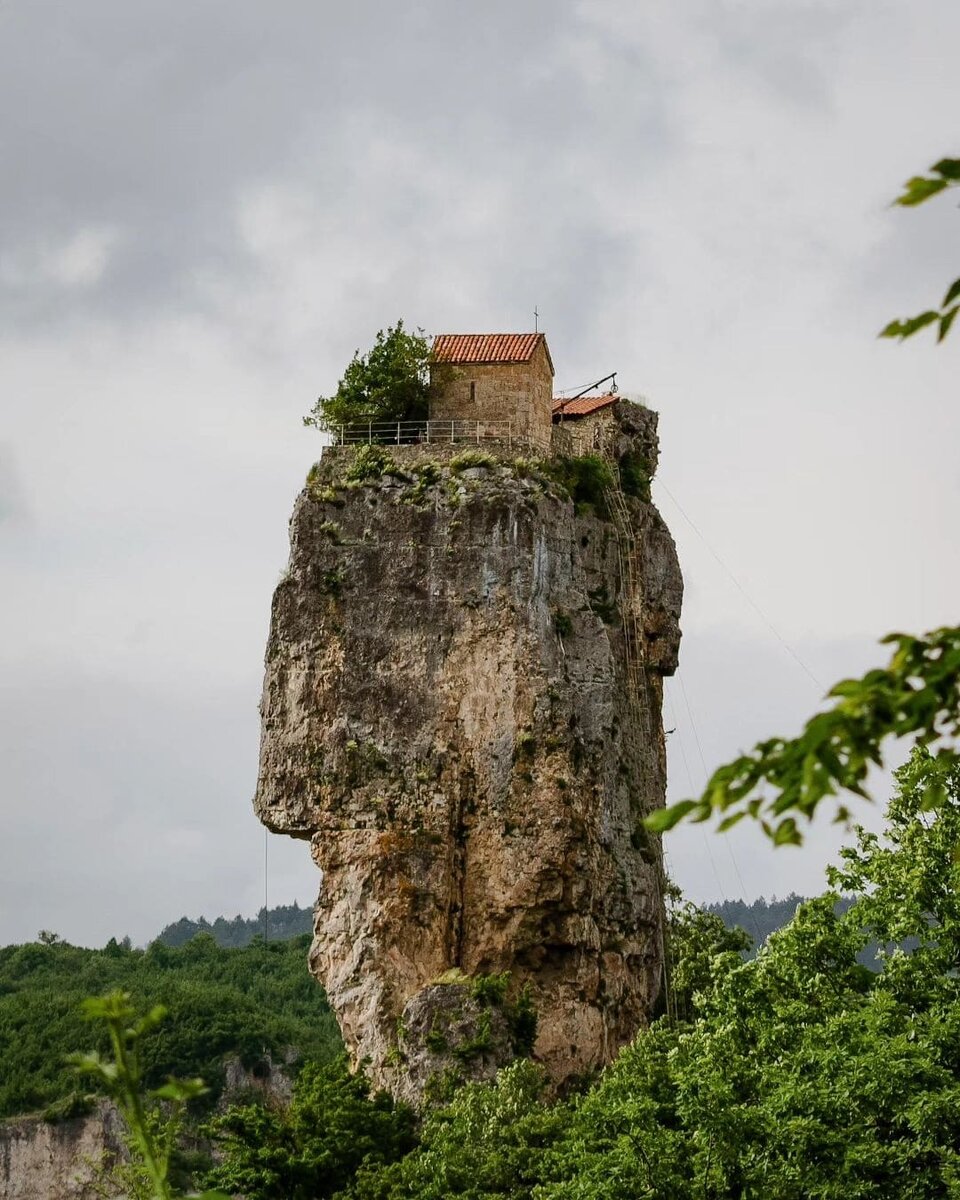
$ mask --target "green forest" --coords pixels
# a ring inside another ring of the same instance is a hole
[[[677,1016],[662,1016],[597,1077],[560,1101],[550,1101],[535,1063],[522,1060],[502,1072],[494,1084],[468,1086],[425,1116],[413,1150],[405,1150],[411,1114],[370,1099],[349,1109],[350,1132],[333,1147],[329,1133],[341,1112],[335,1075],[308,1075],[288,1114],[237,1108],[218,1126],[226,1156],[207,1183],[265,1200],[337,1196],[366,1200],[437,1199],[448,1196],[582,1200],[728,1197],[919,1198],[960,1196],[960,982],[956,965],[960,957],[960,770],[918,751],[899,773],[885,840],[863,830],[829,875],[830,891],[801,905],[792,920],[745,962],[745,936],[728,930],[716,915],[682,904],[674,911],[672,980]],[[376,1123],[390,1130],[357,1168],[355,1152]],[[878,943],[879,971],[869,971],[857,959],[871,941]],[[945,798],[934,813],[928,804],[932,786]]]
[[[219,1096],[223,1057],[237,1056],[250,1067],[267,1054],[326,1064],[342,1049],[339,1034],[321,989],[308,973],[307,958],[312,911],[295,904],[268,909],[265,922],[272,940],[263,942],[264,910],[252,918],[181,919],[166,926],[145,951],[113,938],[102,950],[70,946],[46,931],[37,942],[0,948],[0,1118],[44,1109],[52,1116],[77,1109],[76,1082],[63,1066],[66,1056],[89,1041],[91,1030],[80,1012],[83,999],[121,988],[141,1004],[163,1003],[170,1015],[148,1050],[148,1083],[158,1083],[168,1075],[201,1075]],[[790,919],[803,898],[793,895],[781,901],[730,902],[709,906],[731,929],[740,926],[759,941]]]
[[[140,1042],[142,1088],[156,1088],[168,1074],[204,1077],[212,1091],[193,1104],[192,1128],[218,1149],[216,1166],[207,1157],[192,1183],[257,1200],[394,1200],[448,1196],[588,1200],[725,1197],[960,1197],[960,878],[960,768],[918,749],[898,775],[884,839],[862,830],[828,875],[829,891],[811,900],[786,899],[796,913],[749,958],[750,938],[705,909],[674,901],[671,917],[671,1005],[608,1069],[555,1098],[534,1061],[520,1058],[492,1083],[462,1087],[420,1118],[347,1071],[333,1018],[306,969],[307,937],[225,949],[203,932],[179,949],[155,942],[143,952],[113,942],[98,952],[50,941],[0,950],[0,1103],[5,1114],[46,1107],[51,1117],[69,1114],[86,1086],[63,1065],[67,1050],[93,1046],[98,1030],[81,1016],[81,998],[121,986],[142,1011],[159,1000],[169,1011],[165,1020],[129,1040]],[[252,1093],[214,1111],[226,1054],[253,1066],[266,1055],[286,1057],[296,1047],[294,1098],[287,1107]],[[859,959],[873,942],[878,970],[867,970]],[[784,916],[777,903],[764,904],[769,915]]]
[[[284,940],[312,932],[313,921],[311,907],[301,907],[295,902],[290,905],[277,906],[269,909],[262,908],[254,918],[245,918],[239,915],[232,918],[220,916],[211,922],[202,917],[191,919],[185,916],[163,928],[157,939],[164,944],[173,947],[182,946],[198,934],[209,934],[221,947],[245,947],[259,937],[269,941]]]
[[[0,1117],[45,1110],[50,1116],[67,1115],[80,1105],[79,1083],[64,1064],[68,1053],[89,1048],[106,1049],[105,1037],[82,1016],[82,1000],[120,988],[142,1007],[162,1003],[169,1017],[144,1046],[145,1083],[157,1087],[169,1075],[202,1077],[211,1089],[207,1102],[216,1101],[223,1083],[223,1059],[235,1056],[251,1069],[268,1054],[278,1061],[295,1049],[297,1058],[326,1063],[341,1050],[339,1031],[322,993],[308,973],[306,963],[309,935],[265,944],[261,938],[242,949],[220,947],[210,934],[201,933],[179,949],[155,941],[144,951],[112,940],[101,950],[78,948],[54,939],[0,948]]]

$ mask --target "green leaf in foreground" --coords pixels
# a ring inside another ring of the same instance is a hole
[[[955,306],[942,315],[940,319],[940,326],[937,339],[939,343],[946,337],[956,316],[960,306]]]
[[[158,1004],[139,1017],[128,993],[117,989],[101,997],[87,999],[82,1006],[88,1019],[105,1022],[110,1040],[113,1058],[105,1059],[96,1052],[70,1056],[70,1061],[79,1074],[95,1076],[114,1101],[126,1126],[126,1139],[131,1162],[117,1167],[118,1182],[122,1182],[123,1192],[138,1200],[175,1200],[179,1194],[172,1186],[169,1178],[171,1161],[186,1104],[207,1091],[201,1079],[181,1080],[172,1078],[164,1085],[146,1094],[143,1086],[142,1045],[144,1038],[158,1028],[166,1016],[165,1009]],[[205,1192],[205,1200],[230,1200],[223,1192]]]
[[[886,338],[897,338],[903,340],[913,335],[940,318],[940,312],[933,310],[928,310],[915,317],[891,321],[881,332],[879,336]]]
[[[910,207],[924,202],[944,189],[948,186],[948,181],[944,178],[935,178],[916,176],[908,180],[901,195],[893,202],[900,206]]]
[[[960,300],[960,278],[958,278],[949,287],[942,302],[941,307],[946,308],[956,300]]]
[[[960,298],[960,278],[949,287],[939,310],[928,310],[914,317],[890,321],[878,335],[884,338],[896,338],[903,340],[912,336],[929,325],[938,323],[937,342],[942,342],[948,334],[955,318],[957,309],[949,306]],[[915,176],[907,182],[902,193],[894,200],[894,204],[905,207],[913,207],[960,183],[960,159],[942,158],[930,168],[930,174],[925,176]]]
[[[930,169],[943,178],[953,182],[960,182],[960,159],[943,158]]]
[[[683,819],[702,821],[716,815],[725,829],[745,815],[757,818],[774,844],[801,844],[803,835],[797,818],[812,819],[824,801],[837,800],[837,816],[845,820],[848,812],[838,799],[846,791],[866,798],[869,769],[883,764],[883,749],[890,739],[910,737],[918,744],[936,749],[938,759],[947,764],[957,761],[956,744],[960,726],[960,627],[943,627],[923,637],[895,633],[883,640],[896,648],[886,668],[869,671],[861,678],[841,681],[828,694],[834,705],[810,719],[798,737],[776,738],[759,743],[753,751],[716,770],[699,799],[686,799],[646,818],[648,829],[664,833]]]

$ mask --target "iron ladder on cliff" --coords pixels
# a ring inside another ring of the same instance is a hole
[[[656,799],[656,781],[650,766],[650,750],[659,753],[659,730],[656,737],[650,698],[646,649],[642,620],[644,601],[643,583],[631,515],[621,488],[618,483],[605,489],[605,499],[616,533],[620,582],[619,608],[625,647],[626,692],[629,715],[640,732],[643,744],[640,760],[638,781],[642,812],[650,812]],[[658,905],[662,920],[660,941],[665,1005],[669,1014],[675,1016],[670,983],[664,890],[666,876],[662,845],[658,837],[650,836],[649,843],[654,855]]]

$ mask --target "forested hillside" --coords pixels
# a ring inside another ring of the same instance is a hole
[[[264,910],[254,918],[181,919],[167,926],[145,951],[114,940],[99,951],[70,946],[49,935],[38,942],[0,948],[0,1117],[70,1104],[77,1085],[62,1063],[68,1053],[94,1044],[100,1033],[84,1021],[79,1007],[84,998],[118,988],[129,991],[140,1005],[163,1003],[171,1012],[160,1033],[148,1043],[148,1082],[157,1083],[170,1074],[205,1077],[216,1096],[222,1083],[222,1059],[237,1054],[248,1066],[267,1053],[280,1056],[293,1048],[298,1057],[322,1063],[330,1060],[340,1049],[339,1033],[321,989],[308,973],[306,963],[312,912],[295,904],[267,910],[267,927],[271,940],[263,943]],[[705,906],[729,929],[744,929],[754,944],[742,953],[751,958],[769,935],[788,923],[805,898],[791,895],[781,900],[726,901]],[[852,902],[846,898],[838,903],[837,912],[846,911]]]
[[[158,940],[164,944],[173,947],[182,946],[199,933],[210,934],[221,947],[245,947],[257,937],[263,937],[268,941],[281,941],[312,932],[312,908],[301,907],[295,902],[291,905],[279,906],[265,910],[262,907],[255,918],[245,918],[238,915],[232,918],[219,916],[211,923],[202,916],[194,920],[185,916],[161,930]]]
[[[919,752],[898,774],[899,789],[888,810],[888,842],[864,832],[829,877],[832,891],[803,905],[749,962],[740,957],[744,939],[726,928],[717,916],[689,906],[674,911],[672,992],[668,1012],[581,1092],[558,1103],[546,1100],[541,1072],[524,1060],[502,1071],[495,1083],[465,1087],[424,1117],[414,1151],[403,1154],[406,1115],[345,1094],[336,1076],[308,1076],[289,1117],[251,1108],[232,1111],[218,1129],[225,1155],[208,1182],[254,1200],[308,1200],[335,1195],[352,1200],[443,1200],[451,1196],[546,1200],[701,1200],[705,1197],[821,1197],[826,1200],[918,1199],[958,1195],[960,1128],[960,982],[955,969],[960,951],[960,771]],[[857,961],[871,940],[884,947],[876,974]],[[389,1148],[357,1166],[357,1146],[373,1145]],[[936,815],[929,812],[930,789],[945,797]]]
[[[219,947],[210,934],[199,934],[180,949],[156,941],[143,951],[112,941],[102,950],[83,949],[54,940],[0,948],[0,1117],[42,1109],[69,1100],[78,1085],[63,1063],[68,1053],[90,1048],[106,1049],[101,1031],[82,1018],[81,1001],[117,988],[130,992],[138,1006],[165,1005],[170,1016],[144,1047],[147,1085],[156,1086],[170,1074],[186,1077],[202,1076],[211,1087],[214,1099],[222,1086],[224,1057],[235,1055],[250,1067],[266,1054],[284,1058],[292,1049],[297,1056],[325,1063],[340,1050],[339,1032],[320,988],[307,972],[308,936],[265,944],[259,939],[243,949]]]
[[[741,899],[717,901],[705,904],[706,910],[720,917],[727,929],[740,928],[749,935],[753,944],[749,952],[752,956],[772,933],[786,925],[793,917],[798,907],[809,899],[794,892],[781,899],[775,897],[770,900],[761,897],[749,903]]]
[[[775,897],[770,900],[761,897],[749,903],[743,900],[727,900],[709,903],[704,906],[707,911],[720,917],[728,929],[740,928],[750,936],[753,944],[747,953],[751,958],[764,943],[770,935],[790,922],[800,906],[808,902],[810,898],[791,893],[781,899]],[[838,915],[844,913],[854,902],[854,898],[845,896],[838,899],[835,906]],[[875,961],[871,952],[867,966]]]

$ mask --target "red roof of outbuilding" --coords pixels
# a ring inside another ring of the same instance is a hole
[[[544,333],[506,334],[444,334],[436,336],[433,343],[433,357],[437,362],[490,364],[495,363],[515,363],[529,361],[539,345],[543,344],[552,373],[553,365]]]
[[[554,397],[552,413],[564,417],[578,417],[592,414],[615,403],[620,397],[614,393],[609,393],[598,396],[584,396],[571,400],[567,400],[563,397]]]

